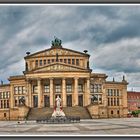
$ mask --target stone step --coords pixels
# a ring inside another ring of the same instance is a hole
[[[30,120],[45,119],[47,117],[51,117],[54,109],[52,108],[44,107],[46,108],[32,108],[30,111],[27,119]],[[71,116],[80,117],[82,119],[91,119],[91,117],[89,113],[86,108],[87,107],[81,107],[77,106],[75,107],[64,107],[63,110],[66,116]]]

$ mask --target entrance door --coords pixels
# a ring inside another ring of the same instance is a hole
[[[50,107],[50,97],[46,95],[44,95],[44,106],[46,107]]]
[[[72,106],[72,95],[67,95],[67,106],[70,107]]]
[[[35,95],[33,97],[33,107],[38,107],[38,97],[39,96]]]
[[[79,95],[78,98],[78,104],[79,106],[83,106],[83,95]]]

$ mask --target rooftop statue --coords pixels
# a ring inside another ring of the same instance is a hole
[[[52,42],[52,47],[54,47],[61,46],[62,42],[61,40],[56,37],[54,37],[54,40]]]

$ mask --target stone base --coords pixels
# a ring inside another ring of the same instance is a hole
[[[59,124],[66,123],[64,124],[71,123],[76,123],[80,122],[80,117],[50,117],[52,118],[40,119],[36,120],[37,123],[46,124]]]

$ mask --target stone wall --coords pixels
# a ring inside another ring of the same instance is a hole
[[[112,107],[108,108],[110,107],[106,107],[102,105],[89,105],[87,108],[92,118],[92,119],[99,118],[120,118],[127,117],[127,108]],[[113,114],[111,114],[111,111],[113,111]],[[119,110],[119,114],[118,112]]]
[[[13,109],[8,110],[10,109],[4,110],[0,110],[0,120],[22,120],[27,116],[29,109],[28,107],[22,106],[21,107]]]

